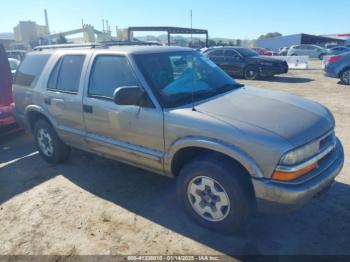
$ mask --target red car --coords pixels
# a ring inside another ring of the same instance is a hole
[[[256,47],[251,49],[255,50],[255,51],[260,55],[272,56],[276,54],[272,51],[264,48]]]
[[[16,121],[13,115],[14,105],[12,95],[12,76],[10,67],[7,56],[4,49],[2,45],[0,45],[0,136],[18,131],[20,129],[16,122]]]

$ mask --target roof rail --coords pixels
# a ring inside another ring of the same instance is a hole
[[[85,43],[83,44],[64,44],[50,45],[38,46],[33,49],[33,50],[38,51],[40,51],[48,49],[56,49],[73,48],[98,48],[96,47],[104,48],[107,46],[99,43]]]
[[[132,46],[136,45],[149,46],[160,46],[161,44],[154,42],[136,41],[125,41],[111,40],[109,41],[104,41],[100,43],[104,45],[105,46]]]

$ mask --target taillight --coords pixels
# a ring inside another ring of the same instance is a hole
[[[330,63],[337,62],[340,58],[340,56],[332,56],[328,58],[328,63]]]

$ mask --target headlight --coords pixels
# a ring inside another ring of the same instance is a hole
[[[285,165],[294,165],[302,162],[315,155],[319,152],[319,142],[317,141],[318,142],[313,142],[306,145],[302,147],[289,152],[282,157],[280,161],[280,164]]]

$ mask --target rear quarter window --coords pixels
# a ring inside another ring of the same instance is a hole
[[[21,64],[18,69],[15,77],[14,84],[23,86],[28,87],[34,87],[49,58],[50,58],[50,54],[28,54],[25,58]]]

